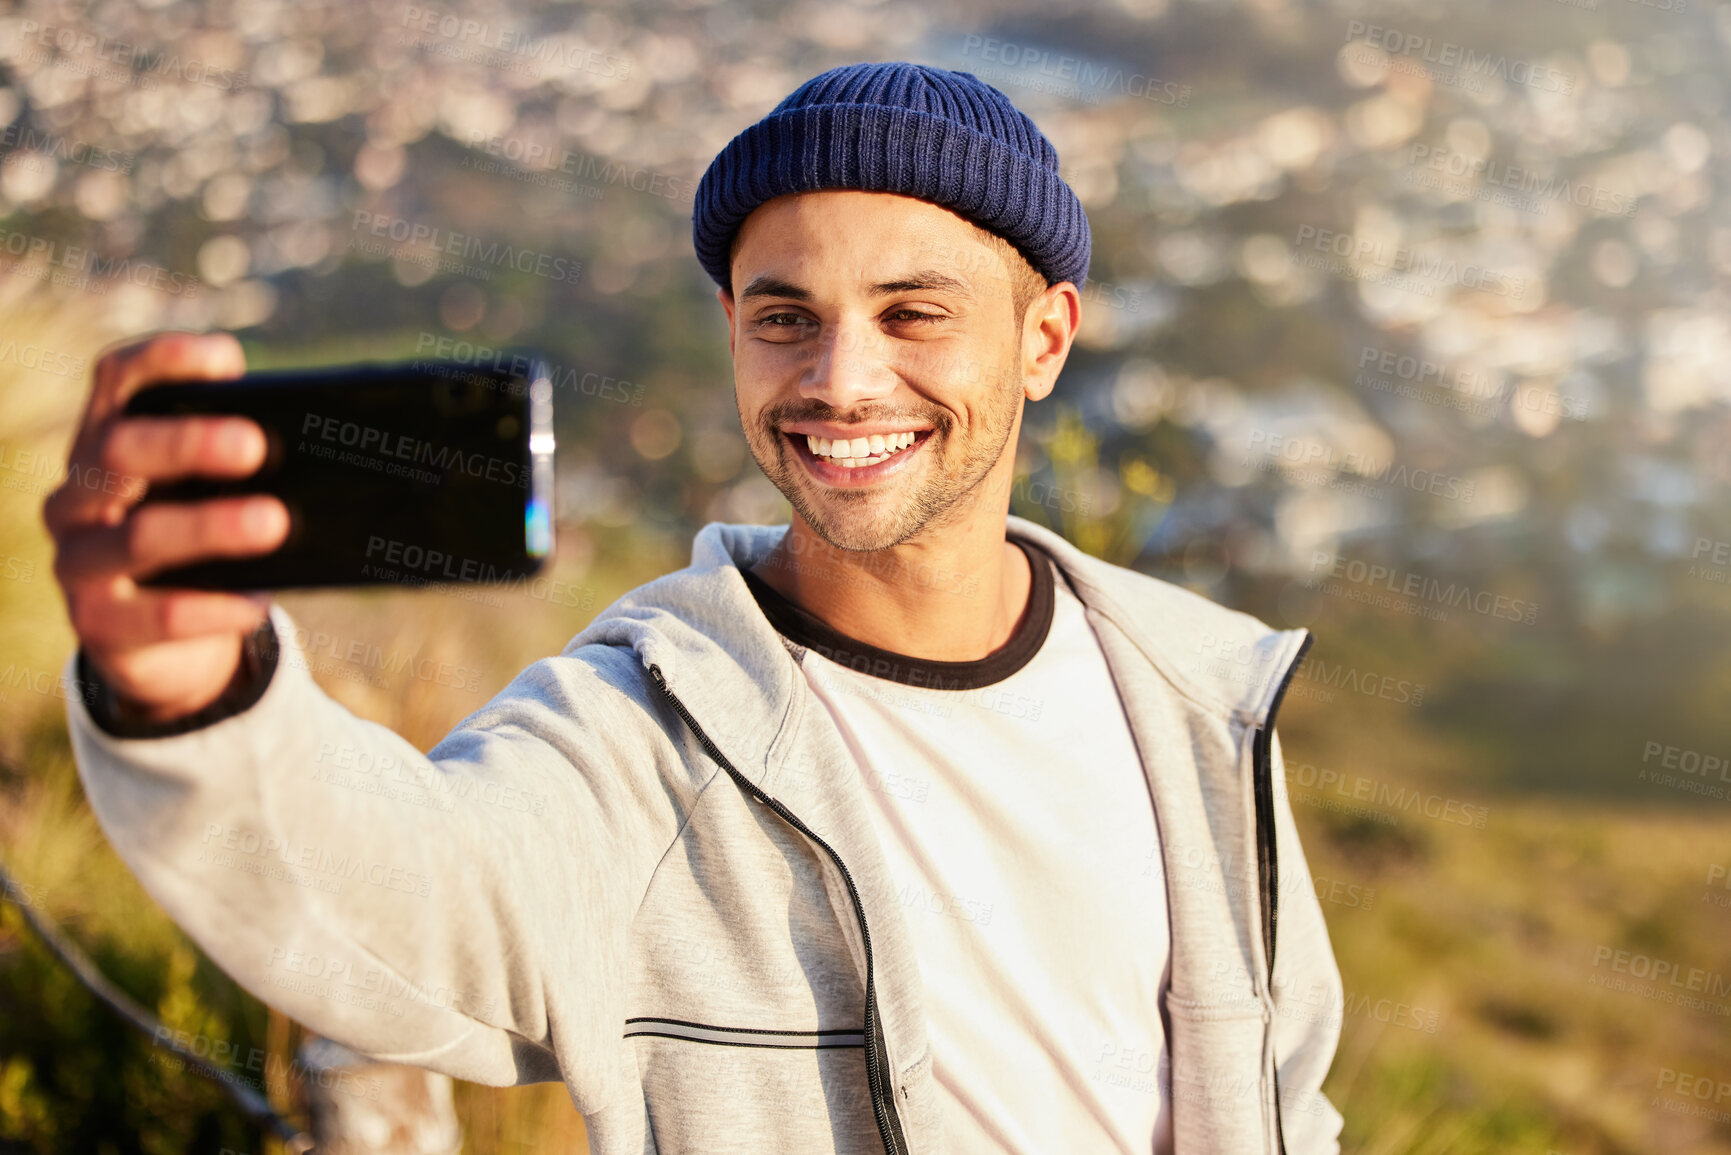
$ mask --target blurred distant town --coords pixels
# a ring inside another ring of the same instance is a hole
[[[1582,669],[1627,646],[1632,670],[1709,682],[1730,676],[1704,640],[1723,637],[1731,553],[1731,205],[1723,194],[1731,9],[1596,2],[1449,6],[1445,26],[1424,6],[1143,0],[974,7],[911,1],[548,5],[242,2],[101,7],[26,1],[0,20],[0,262],[52,293],[99,294],[132,331],[167,325],[235,328],[271,364],[429,355],[485,360],[518,345],[546,349],[559,367],[562,522],[682,541],[704,520],[778,520],[786,507],[748,459],[734,413],[722,318],[688,240],[692,190],[715,151],[810,75],[855,58],[900,58],[969,71],[1005,90],[1049,135],[1092,219],[1094,251],[1082,338],[1053,400],[1031,411],[1014,508],[1112,557],[1293,625],[1352,611],[1397,632],[1447,621],[1449,643],[1511,671],[1544,640],[1545,661],[1527,664],[1522,694],[1581,693]],[[1485,706],[1498,675],[1482,665],[1458,706]],[[1588,695],[1631,706],[1620,671]],[[1667,667],[1666,637],[1697,656]],[[42,379],[86,375],[60,359]]]

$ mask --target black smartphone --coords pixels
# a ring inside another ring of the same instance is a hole
[[[158,383],[138,391],[124,408],[127,416],[242,415],[261,425],[267,441],[266,461],[256,473],[242,480],[191,479],[148,487],[144,502],[180,502],[251,493],[274,494],[289,510],[290,528],[285,544],[265,556],[201,561],[141,577],[142,585],[240,591],[354,585],[500,581],[535,574],[553,550],[554,433],[551,380],[543,357],[514,353],[481,365],[435,360],[254,373],[231,381]]]

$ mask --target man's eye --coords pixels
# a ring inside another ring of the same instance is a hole
[[[943,320],[942,316],[909,308],[894,310],[885,315],[885,320],[889,321],[919,323],[925,323]]]
[[[753,322],[752,331],[761,339],[774,342],[791,342],[803,339],[807,334],[807,327],[812,324],[811,319],[801,314],[789,312],[779,312],[764,315]]]

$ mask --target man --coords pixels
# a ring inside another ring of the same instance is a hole
[[[1086,220],[1044,136],[1000,93],[969,75],[901,63],[838,68],[806,83],[718,155],[698,189],[693,236],[728,320],[740,417],[754,457],[794,507],[789,529],[710,525],[697,536],[691,567],[631,592],[551,658],[534,664],[427,754],[328,700],[293,654],[287,615],[237,595],[142,591],[131,575],[201,555],[267,551],[282,537],[283,512],[266,498],[136,510],[131,497],[61,491],[48,506],[84,675],[107,689],[93,710],[69,703],[73,740],[92,808],[149,891],[249,991],[357,1051],[490,1084],[564,1079],[598,1152],[1334,1152],[1340,1119],[1319,1092],[1338,1034],[1339,981],[1284,793],[1272,714],[1309,635],[1275,630],[1174,587],[1100,562],[1006,511],[1022,405],[1052,391],[1076,330],[1089,250]],[[156,378],[242,372],[232,340],[172,335],[103,358],[74,457],[147,478],[246,474],[264,451],[256,428],[229,420],[117,421],[124,396]],[[366,885],[301,886],[274,863],[316,861],[333,848],[366,861]],[[443,810],[354,785],[370,775],[461,800]]]

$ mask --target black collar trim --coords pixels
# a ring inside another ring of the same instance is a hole
[[[855,672],[911,686],[952,691],[976,690],[999,683],[1025,667],[1041,649],[1050,631],[1055,606],[1053,562],[1043,551],[1029,543],[1011,539],[1027,555],[1032,576],[1028,605],[1010,640],[987,656],[973,661],[951,662],[930,660],[900,654],[850,638],[783,596],[747,569],[740,570],[748,587],[771,625],[793,644],[817,652],[825,658]]]

